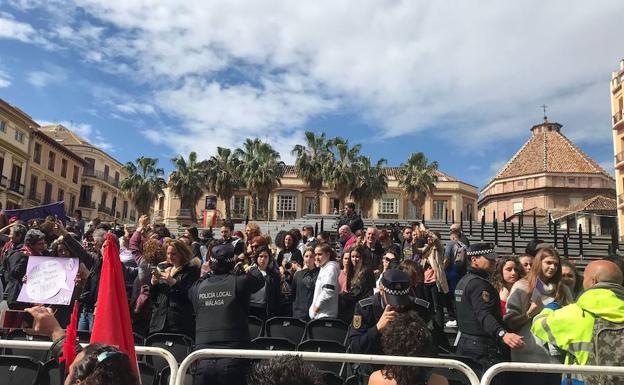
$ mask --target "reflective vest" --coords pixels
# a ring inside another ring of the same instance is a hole
[[[236,297],[237,276],[228,275],[222,280],[218,281],[204,280],[198,289],[198,294],[196,324],[196,336],[195,341],[196,345],[222,345],[226,344],[243,345],[250,343],[250,337],[248,325],[248,311],[247,304],[242,304]]]

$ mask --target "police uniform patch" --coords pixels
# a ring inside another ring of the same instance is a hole
[[[490,293],[488,291],[484,290],[481,295],[482,298],[484,302],[489,302],[491,298],[490,297]]]
[[[353,318],[353,326],[355,329],[359,329],[361,327],[362,321],[362,316],[360,315],[354,315]]]

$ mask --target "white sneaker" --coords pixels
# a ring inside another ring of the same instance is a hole
[[[457,321],[455,320],[451,320],[446,322],[445,327],[450,328],[457,328]]]

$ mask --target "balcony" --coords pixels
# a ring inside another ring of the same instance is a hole
[[[87,208],[92,209],[96,209],[96,202],[82,201],[83,200],[79,201],[79,207]]]
[[[108,215],[112,215],[112,211],[111,208],[105,206],[100,204],[99,206],[98,204],[98,212],[102,212]]]
[[[25,185],[20,183],[18,182],[20,181],[10,181],[9,187],[9,191],[11,191],[21,195],[24,195],[24,191]]]
[[[180,209],[176,211],[176,216],[178,217],[187,218],[191,218],[191,209]]]
[[[613,129],[615,129],[622,121],[623,115],[623,111],[619,111],[614,114],[613,117]]]
[[[116,188],[119,188],[120,182],[114,178],[113,178],[101,171],[92,169],[85,168],[83,172],[83,176],[92,177],[99,180],[103,181],[111,185]]]
[[[28,194],[28,200],[35,204],[40,205],[42,201],[42,199],[41,194],[37,194],[36,192],[32,191]]]

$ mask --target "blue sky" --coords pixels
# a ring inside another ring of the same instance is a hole
[[[160,158],[161,166],[171,171],[170,158],[193,150],[208,158],[217,146],[238,147],[247,136],[269,140],[289,163],[291,146],[302,141],[305,129],[345,137],[352,143],[361,143],[365,154],[398,166],[411,152],[422,151],[444,171],[481,188],[529,137],[529,128],[542,120],[540,105],[547,104],[549,118],[564,124],[563,132],[611,173],[613,166],[609,80],[624,55],[624,41],[613,36],[621,22],[624,3],[615,1],[526,1],[515,3],[495,1],[326,1],[304,2],[280,1],[172,1],[78,0],[74,1],[0,0],[0,97],[25,111],[40,123],[63,123],[124,162],[142,155]]]

